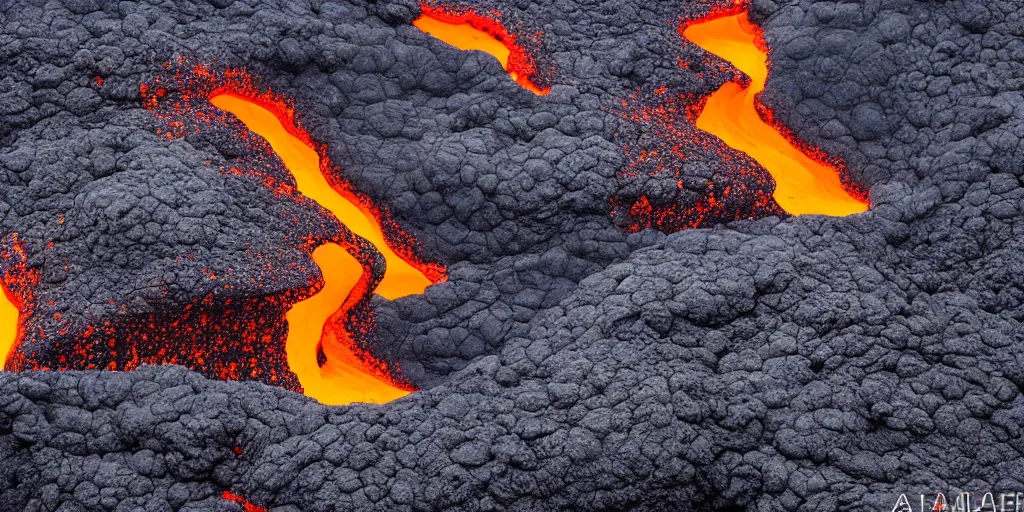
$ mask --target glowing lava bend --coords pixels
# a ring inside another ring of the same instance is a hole
[[[286,195],[298,194],[319,205],[357,237],[341,233],[341,240],[324,243],[312,250],[312,259],[320,269],[325,284],[318,292],[295,304],[284,314],[289,328],[285,345],[288,368],[296,375],[303,392],[329,406],[358,402],[384,403],[408,394],[415,388],[394,378],[387,364],[360,347],[355,337],[372,334],[375,323],[366,301],[372,292],[391,299],[422,293],[426,287],[446,279],[444,266],[422,262],[413,253],[413,238],[399,229],[383,210],[344,181],[327,156],[326,147],[315,143],[309,134],[295,122],[291,101],[273,92],[257,88],[245,70],[212,71],[198,64],[194,69],[167,74],[182,91],[177,99],[169,99],[165,89],[158,84],[142,86],[144,105],[167,123],[170,130],[161,134],[171,138],[205,130],[202,123],[227,127],[228,115],[234,116],[252,133],[233,132],[253,147],[268,147],[294,179],[295,186],[277,183],[263,175],[265,184]],[[387,267],[382,272],[374,267],[369,244],[382,256]],[[251,133],[266,142],[252,145]],[[246,175],[245,171],[233,168],[224,172]]]
[[[3,354],[5,358],[15,344],[18,335],[19,327],[20,308],[15,305],[15,300],[12,294],[8,291],[7,287],[0,283],[0,354]]]
[[[39,281],[39,274],[37,270],[29,269],[27,265],[27,255],[23,242],[17,234],[12,234],[7,238],[11,243],[7,248],[0,250],[0,259],[2,263],[0,270],[0,357],[0,369],[4,369],[11,354],[24,337],[24,322],[29,314],[33,297],[32,289]]]
[[[769,71],[767,46],[760,28],[748,21],[746,8],[716,13],[682,27],[682,36],[708,51],[728,61],[751,78],[746,87],[737,80],[726,83],[709,97],[696,122],[697,128],[717,136],[731,147],[749,155],[769,171],[776,183],[774,198],[783,209],[792,215],[813,214],[840,216],[863,212],[869,208],[864,194],[850,191],[841,181],[839,168],[827,163],[823,154],[812,151],[810,156],[772,124],[771,113],[758,100],[758,94],[764,90]],[[763,120],[761,113],[770,121]]]
[[[367,402],[384,403],[408,394],[407,390],[398,387],[377,372],[367,372],[365,366],[367,354],[357,355],[352,344],[336,339],[324,344],[322,337],[339,335],[323,327],[337,313],[344,310],[349,298],[357,301],[363,295],[358,288],[363,270],[359,262],[338,244],[328,243],[317,248],[312,255],[323,275],[325,286],[320,292],[293,306],[286,316],[289,326],[286,348],[290,368],[298,377],[305,394],[328,404]],[[353,232],[371,242],[385,258],[387,266],[383,279],[374,291],[389,299],[422,293],[432,282],[424,274],[397,255],[389,246],[376,219],[331,186],[321,171],[320,156],[315,149],[294,134],[299,130],[291,122],[246,98],[230,93],[220,93],[209,98],[213,105],[234,115],[253,132],[266,139],[295,179],[298,191],[330,212]],[[321,368],[317,360],[318,346],[332,363]]]
[[[495,57],[509,74],[511,78],[524,88],[538,95],[547,95],[551,88],[537,86],[533,80],[537,73],[534,60],[524,48],[516,42],[516,37],[507,30],[499,21],[481,15],[469,10],[459,11],[421,4],[421,16],[412,22],[414,26],[440,40],[461,50],[477,50],[485,52]]]

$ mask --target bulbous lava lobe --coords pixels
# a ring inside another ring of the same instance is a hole
[[[606,214],[626,163],[612,135],[626,124],[616,112],[601,110],[645,85],[705,95],[730,78],[729,70],[686,71],[675,59],[696,63],[670,20],[697,18],[708,5],[645,2],[520,4],[494,7],[547,23],[545,46],[559,70],[550,95],[540,98],[519,88],[492,59],[448,48],[409,25],[418,14],[415,3],[328,3],[316,13],[266,4],[255,14],[242,4],[100,7],[87,1],[47,7],[64,22],[45,24],[43,9],[26,5],[4,12],[0,111],[2,228],[20,232],[41,275],[32,327],[47,330],[53,312],[104,318],[108,297],[141,311],[153,307],[143,283],[173,282],[179,303],[207,292],[197,270],[221,259],[264,277],[281,292],[304,287],[313,269],[285,243],[294,215],[320,227],[319,213],[276,200],[260,184],[216,171],[240,151],[215,138],[169,142],[155,137],[133,94],[143,74],[181,48],[212,53],[232,65],[248,64],[294,94],[315,138],[333,143],[332,161],[354,172],[356,185],[392,207],[451,268],[451,280],[420,297],[373,304],[383,330],[382,349],[428,389],[386,406],[328,409],[279,388],[207,380],[183,369],[146,367],[135,372],[34,373],[1,375],[0,499],[23,509],[193,508],[240,507],[221,498],[226,488],[260,506],[285,510],[408,509],[617,510],[683,508],[770,510],[890,509],[898,494],[969,488],[1022,488],[1020,319],[1024,317],[1020,169],[1021,111],[1018,10],[1012,2],[758,2],[751,9],[775,51],[765,101],[798,136],[845,160],[855,181],[871,187],[872,211],[850,218],[771,218],[672,234],[623,234]],[[232,237],[243,231],[271,254],[275,273],[245,266]],[[634,192],[675,200],[676,178],[642,174]],[[194,188],[187,206],[162,179],[167,175]],[[198,204],[215,215],[209,226],[186,220]],[[710,158],[688,166],[711,177],[722,165]],[[266,290],[238,280],[239,290]]]

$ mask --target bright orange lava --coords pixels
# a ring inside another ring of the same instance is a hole
[[[381,228],[376,219],[333,188],[320,171],[320,158],[317,151],[290,133],[272,112],[241,97],[229,94],[220,94],[209,98],[214,106],[233,114],[255,133],[265,138],[293,176],[300,192],[329,211],[354,233],[370,241],[385,258],[387,267],[384,278],[374,291],[388,299],[423,293],[424,289],[432,283],[424,274],[395,253],[385,240]]]
[[[357,289],[363,271],[361,265],[339,245],[330,242],[313,251],[313,259],[321,269],[326,284],[320,292],[294,306],[286,315],[289,327],[286,349],[290,368],[297,375],[305,393],[328,405],[340,405],[355,402],[383,403],[407,395],[409,391],[399,388],[378,372],[366,370],[376,362],[364,360],[369,356],[365,354],[361,357],[354,352],[351,340],[329,339],[342,335],[324,327],[335,315],[343,315],[351,305],[349,299],[362,297],[364,290]],[[329,211],[353,232],[371,242],[384,257],[387,265],[385,276],[374,291],[389,299],[420,293],[432,283],[422,272],[397,255],[387,243],[377,220],[332,187],[320,171],[320,157],[314,149],[292,134],[297,131],[294,126],[286,127],[274,113],[244,98],[227,93],[211,96],[210,102],[215,106],[234,115],[253,132],[266,139],[295,179],[298,191]],[[321,368],[317,362],[317,346],[322,346],[328,362]]]
[[[243,506],[243,512],[267,512],[267,509],[263,507],[255,505],[244,498],[229,491],[225,491],[221,494],[223,499],[234,502]]]
[[[735,81],[727,83],[710,96],[696,122],[697,128],[717,136],[731,147],[752,157],[768,170],[776,182],[774,198],[782,208],[793,215],[816,214],[840,216],[863,212],[869,208],[867,202],[850,194],[841,182],[838,169],[818,162],[796,146],[774,127],[764,121],[758,113],[757,96],[764,89],[768,74],[768,57],[761,30],[746,19],[746,11],[737,14],[698,21],[683,28],[682,35],[704,49],[730,62],[752,80],[748,88]]]
[[[19,330],[19,321],[20,311],[12,294],[0,282],[0,352],[5,360],[16,342]],[[0,364],[0,369],[2,369],[3,364]]]
[[[423,5],[421,16],[413,21],[413,25],[428,34],[444,42],[461,50],[477,50],[485,52],[495,57],[509,74],[511,78],[524,88],[538,95],[547,95],[551,88],[541,88],[532,83],[528,75],[535,72],[532,66],[532,61],[523,48],[515,43],[515,38],[498,22],[471,12],[457,14]]]
[[[476,50],[483,51],[497,58],[504,68],[507,69],[510,51],[507,47],[490,35],[473,27],[466,23],[458,24],[447,23],[424,14],[412,22],[415,27],[461,50]]]

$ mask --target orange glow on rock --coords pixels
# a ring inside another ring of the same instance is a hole
[[[297,376],[305,394],[329,405],[341,405],[356,402],[384,403],[408,394],[409,390],[399,387],[389,378],[385,365],[357,348],[344,329],[331,329],[329,320],[343,316],[365,295],[366,282],[362,265],[342,247],[333,243],[319,246],[312,255],[324,278],[325,287],[310,298],[295,304],[286,316],[289,326],[286,348],[290,368]],[[422,293],[432,282],[425,274],[401,258],[390,248],[376,219],[331,186],[321,171],[320,156],[314,148],[295,135],[298,130],[294,125],[286,126],[282,117],[243,97],[228,93],[213,95],[209,100],[214,106],[234,115],[254,133],[266,139],[294,178],[299,192],[330,212],[353,232],[371,242],[385,258],[387,267],[383,278],[374,291],[389,299]],[[321,368],[317,359],[322,352],[326,361]]]
[[[385,240],[380,226],[374,217],[332,187],[321,171],[319,155],[315,149],[291,133],[295,128],[288,130],[277,116],[265,108],[239,96],[225,93],[212,96],[209,101],[215,106],[234,115],[252,131],[266,139],[295,179],[298,191],[329,211],[354,233],[370,241],[384,257],[387,263],[385,276],[374,292],[390,299],[421,293],[432,283],[423,273],[396,254]]]
[[[776,183],[774,198],[783,209],[792,215],[815,214],[842,216],[863,212],[869,209],[865,194],[853,191],[842,182],[840,168],[827,162],[827,157],[794,140],[783,127],[777,126],[770,111],[759,102],[758,96],[764,89],[769,72],[768,50],[760,28],[749,22],[744,8],[739,12],[720,12],[682,27],[682,36],[711,53],[731,63],[751,79],[748,85],[736,80],[726,83],[710,96],[696,120],[696,127],[722,139],[727,145],[752,157],[770,172]]]
[[[20,323],[20,308],[16,305],[16,300],[7,287],[0,283],[0,354],[4,355],[5,359],[15,344],[18,336]]]
[[[459,12],[421,4],[421,16],[413,21],[413,25],[428,34],[444,42],[461,50],[479,50],[494,56],[514,81],[524,88],[538,95],[547,95],[550,91],[550,87],[538,87],[531,78],[538,74],[533,59],[524,48],[516,43],[516,37],[507,30],[499,21],[483,16],[471,11]]]
[[[327,146],[314,141],[297,120],[293,100],[259,85],[245,69],[230,68],[212,69],[183,57],[164,65],[165,72],[139,87],[142,105],[164,124],[156,133],[171,140],[209,132],[232,138],[252,150],[220,172],[257,179],[283,201],[315,202],[348,229],[339,231],[327,226],[309,233],[294,233],[285,239],[309,255],[321,271],[323,281],[311,278],[307,288],[254,298],[255,303],[216,304],[197,312],[203,318],[151,319],[146,326],[132,321],[123,328],[110,328],[110,347],[125,343],[135,351],[132,340],[147,339],[160,350],[146,354],[148,364],[160,364],[177,358],[180,362],[207,375],[228,380],[258,380],[302,392],[332,406],[358,402],[387,402],[416,390],[401,378],[399,366],[375,358],[364,346],[374,343],[376,324],[369,300],[374,291],[390,299],[423,292],[427,286],[447,280],[445,266],[422,259],[419,243],[392,218],[388,210],[351,185],[329,159]],[[196,334],[185,357],[178,357],[179,347],[158,337],[183,327]],[[236,357],[257,353],[264,363],[234,370]],[[216,350],[208,353],[202,343],[213,336]],[[262,259],[259,249],[253,248],[252,257]],[[219,330],[204,335],[211,325]],[[267,261],[263,269],[272,268],[273,262]]]
[[[25,337],[25,321],[31,314],[31,310],[34,299],[33,288],[41,281],[37,270],[29,268],[27,264],[28,256],[22,240],[16,232],[7,239],[12,243],[0,250],[0,267],[5,267],[0,273],[0,354],[3,358],[2,369],[6,369],[13,353]]]

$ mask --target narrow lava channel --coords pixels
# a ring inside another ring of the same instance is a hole
[[[477,50],[485,52],[496,58],[514,81],[524,88],[538,95],[547,95],[551,89],[537,86],[530,78],[537,73],[532,58],[521,45],[516,43],[516,38],[499,22],[472,12],[458,13],[421,4],[422,15],[413,21],[413,25],[422,31],[452,46],[464,51]]]
[[[767,169],[776,182],[774,198],[783,209],[792,215],[813,214],[841,216],[864,212],[869,208],[867,202],[852,194],[842,185],[838,168],[815,161],[777,129],[763,120],[758,111],[757,95],[764,90],[769,71],[767,47],[760,29],[748,21],[746,10],[736,14],[699,20],[683,27],[682,36],[708,51],[731,63],[751,79],[747,87],[735,80],[726,83],[710,96],[696,122],[697,128],[719,137],[729,146],[750,156]]]
[[[328,243],[317,248],[312,256],[322,273],[326,285],[317,294],[293,306],[286,316],[289,327],[286,349],[289,366],[298,377],[305,394],[329,405],[341,405],[356,402],[384,403],[409,394],[372,369],[379,361],[366,361],[368,354],[357,355],[351,340],[337,338],[346,335],[324,327],[328,322],[346,312],[351,305],[351,299],[361,298],[366,291],[357,289],[361,284],[362,266],[338,244]],[[334,189],[320,171],[320,157],[314,149],[295,136],[274,113],[242,97],[225,93],[212,96],[209,101],[218,108],[234,115],[254,133],[266,139],[296,181],[298,191],[330,212],[354,233],[370,241],[385,258],[387,265],[384,277],[374,292],[390,299],[421,293],[432,283],[424,274],[395,253],[388,244],[376,219]],[[317,360],[318,347],[322,347],[327,362],[321,367]]]

